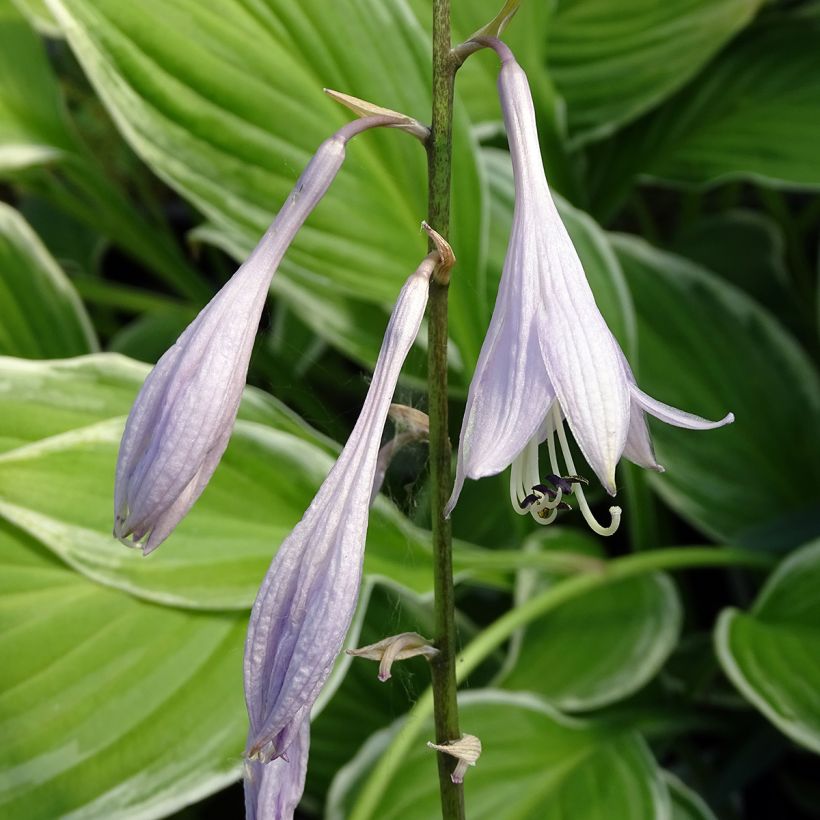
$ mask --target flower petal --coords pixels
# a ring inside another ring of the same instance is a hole
[[[517,205],[495,307],[470,386],[461,430],[454,490],[444,511],[448,517],[455,506],[466,478],[476,479],[501,472],[508,467],[538,430],[555,395],[547,375],[540,346],[538,325],[542,318],[537,251],[526,235],[530,227],[525,210]]]
[[[426,306],[429,279],[438,257],[430,254],[403,287],[390,320],[364,405],[346,445],[301,521],[280,546],[253,605],[245,652],[245,692],[250,721],[248,756],[265,762],[284,754],[294,737],[300,721],[310,710],[344,641],[358,598],[371,493],[385,421],[403,362],[417,335]]]
[[[540,154],[534,109],[526,74],[511,57],[506,56],[500,71],[498,85],[513,165],[516,188],[516,221],[523,226],[519,244],[519,263],[526,267],[525,279],[528,289],[539,288],[537,298],[542,308],[538,323],[540,345],[550,381],[575,438],[584,456],[607,490],[615,493],[615,468],[625,445],[629,423],[629,396],[619,348],[596,304],[579,258],[550,194]]]
[[[642,391],[635,385],[630,385],[630,392],[635,403],[646,412],[662,421],[673,426],[695,430],[707,430],[721,427],[734,422],[734,413],[729,413],[719,421],[711,421],[698,416],[678,409],[657,400]]]

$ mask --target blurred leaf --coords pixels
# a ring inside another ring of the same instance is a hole
[[[47,7],[46,0],[12,0],[22,14],[24,14],[34,28],[43,35],[50,37],[57,37],[61,36],[60,30],[53,16]]]
[[[69,570],[29,537],[0,521],[0,586],[3,604],[0,608],[0,649],[5,660],[0,667],[0,719],[4,740],[0,747],[0,813],[8,820],[47,820],[67,816],[89,818],[162,817],[238,778],[246,727],[242,688],[242,654],[246,615],[191,612],[150,604],[92,582]]]
[[[608,705],[631,695],[655,676],[676,645],[681,627],[681,606],[673,581],[666,574],[654,574],[609,584],[588,594],[570,600],[545,616],[530,623],[524,631],[511,658],[511,670],[500,680],[505,689],[533,691],[562,711],[583,711]],[[550,585],[550,579],[537,572],[521,572],[517,588],[516,603],[520,604]],[[530,548],[537,548],[536,535],[530,542]]]
[[[808,6],[803,12],[766,16],[709,64],[695,81],[659,109],[625,130],[592,157],[596,212],[611,214],[639,174],[684,184],[713,184],[735,178],[751,179],[765,184],[796,188],[817,188],[820,184],[820,168],[816,160],[816,146],[820,136],[820,8]]]
[[[348,119],[346,113],[321,93],[326,84],[425,120],[429,115],[429,48],[422,31],[400,0],[360,0],[332,6],[318,0],[295,4],[281,0],[263,0],[250,8],[238,0],[225,0],[218,7],[175,0],[150,0],[134,5],[111,0],[50,0],[50,5],[98,93],[134,149],[164,179],[201,210],[210,224],[241,242],[243,255],[255,244],[319,143]],[[326,291],[384,307],[392,304],[402,283],[423,256],[425,244],[417,226],[426,213],[424,150],[404,133],[382,132],[360,136],[348,149],[348,162],[284,259],[281,272],[319,297]],[[479,318],[487,313],[483,283],[482,190],[468,122],[458,115],[454,141],[453,199],[462,204],[454,210],[450,239],[467,279],[453,278],[451,333],[467,365],[475,361],[481,342]]]
[[[196,315],[194,310],[182,308],[178,309],[167,308],[160,311],[143,314],[119,330],[111,339],[108,346],[109,350],[145,362],[154,363],[174,344],[182,332]]]
[[[653,106],[686,83],[730,39],[749,22],[763,0],[628,0],[614,3],[609,0],[563,0],[558,4],[550,22],[547,50],[549,67],[559,91],[567,102],[570,130],[579,142],[606,135]]]
[[[788,277],[786,268],[784,236],[775,223],[764,215],[752,210],[738,209],[705,216],[686,226],[675,239],[670,250],[685,256],[722,277],[751,296],[758,302],[777,313],[772,304],[780,305],[787,299]]]
[[[78,137],[66,111],[57,80],[49,64],[42,44],[11,0],[0,0],[0,175],[22,181],[77,219],[105,234],[160,275],[181,293],[202,300],[207,297],[208,290],[197,273],[184,259],[164,223],[146,218],[102,172],[100,158],[92,155]]]
[[[672,809],[671,820],[718,820],[714,814],[702,798],[674,775],[669,772],[663,772],[663,777],[668,788],[672,803]]]
[[[69,132],[57,84],[45,57],[41,44],[27,22],[10,0],[0,0],[0,173],[56,160],[76,149],[76,143]]]
[[[726,674],[745,697],[785,734],[799,744],[820,754],[820,704],[817,693],[820,688],[820,541],[815,541],[785,559],[769,579],[749,613],[730,608],[722,612],[715,630],[715,639],[718,656]]]
[[[707,433],[682,430],[657,422],[650,422],[660,461],[669,472],[652,478],[654,487],[677,512],[704,532],[731,543],[755,540],[756,531],[769,526],[769,549],[788,546],[791,534],[784,521],[799,514],[815,516],[820,490],[820,464],[815,456],[816,431],[820,428],[820,384],[816,370],[796,343],[763,308],[737,289],[687,261],[628,236],[611,237],[632,293],[638,318],[638,379],[643,389],[660,400],[708,418],[721,418],[729,410],[736,414],[734,425]]]
[[[41,540],[77,570],[98,581],[162,603],[195,608],[233,609],[249,607],[279,543],[299,520],[331,466],[333,460],[322,447],[310,442],[304,430],[300,437],[273,426],[238,420],[230,445],[205,493],[162,550],[147,559],[117,543],[111,536],[113,477],[124,418],[120,416],[46,438],[0,456],[0,514]],[[365,574],[385,577],[419,591],[427,591],[431,581],[428,535],[412,525],[382,496],[371,512]],[[0,416],[0,436],[8,437],[7,428],[26,425],[25,405],[18,405],[18,413]],[[71,405],[74,395],[73,382],[65,392],[65,404]]]
[[[593,219],[556,195],[556,204],[583,264],[598,305],[609,326],[627,352],[634,343],[634,312],[627,286],[617,258],[613,252],[607,236]],[[482,156],[486,165],[491,195],[490,227],[488,261],[488,300],[494,302],[507,248],[512,222],[515,194],[511,163],[508,153],[497,149],[483,149]]]
[[[116,417],[127,416],[139,389],[150,370],[149,366],[114,354],[101,354],[41,363],[0,356],[0,453]],[[265,424],[306,440],[330,453],[338,452],[338,445],[326,439],[275,398],[253,387],[245,389],[239,412],[239,419]]]
[[[602,724],[573,720],[553,711],[535,697],[480,689],[460,697],[460,722],[466,731],[483,739],[484,750],[478,762],[465,777],[465,801],[470,818],[520,818],[524,820],[556,820],[567,817],[600,820],[625,817],[631,820],[661,820],[669,817],[670,807],[668,792],[648,749],[638,734]],[[428,820],[439,813],[436,755],[419,740],[402,764],[399,776],[392,782],[382,804],[370,816],[384,820]],[[347,817],[358,787],[378,756],[383,753],[398,726],[373,736],[358,756],[336,777],[329,798],[327,817],[331,820]],[[433,737],[433,724],[429,724],[426,737]]]
[[[72,284],[23,218],[12,208],[0,202],[0,354],[34,358],[67,357],[96,350],[98,345],[90,320]]]

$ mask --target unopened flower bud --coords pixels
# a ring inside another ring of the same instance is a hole
[[[479,738],[473,735],[465,734],[459,740],[449,741],[443,744],[435,744],[428,741],[427,747],[455,757],[458,761],[455,769],[451,774],[452,783],[461,784],[468,767],[475,765],[482,751],[482,746]]]
[[[383,682],[390,679],[392,665],[395,661],[402,660],[421,655],[431,658],[438,654],[438,650],[433,646],[431,641],[414,632],[407,632],[386,638],[376,643],[355,650],[347,649],[348,655],[380,661],[378,679]]]

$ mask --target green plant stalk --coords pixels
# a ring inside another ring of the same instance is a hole
[[[635,554],[609,561],[601,570],[576,575],[556,583],[505,614],[478,635],[458,658],[457,679],[462,680],[521,627],[572,600],[610,583],[658,571],[710,567],[739,567],[769,571],[777,561],[772,556],[748,550],[699,547],[686,547],[654,550]],[[427,722],[434,705],[432,686],[418,700],[402,726],[380,758],[364,785],[350,815],[350,820],[372,820],[381,798]]]
[[[443,510],[452,488],[450,444],[448,430],[447,346],[448,342],[448,272],[441,276],[434,275],[430,287],[428,315],[428,402],[434,585],[435,644],[440,653],[431,662],[432,690],[437,743],[444,743],[461,737],[458,720],[457,685],[455,672],[456,638],[451,525],[444,517]],[[454,67],[450,54],[450,0],[433,0],[433,43],[431,132],[427,143],[428,165],[428,223],[446,239],[449,233],[450,187],[451,174]],[[443,820],[462,820],[464,816],[463,785],[453,783],[450,777],[456,762],[454,758],[438,752],[438,768]]]

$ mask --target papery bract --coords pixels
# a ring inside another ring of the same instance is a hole
[[[343,643],[355,609],[360,583],[370,501],[383,429],[401,368],[418,332],[427,302],[428,281],[439,257],[431,253],[404,285],[390,320],[362,411],[342,452],[300,522],[280,546],[258,594],[251,615],[245,653],[245,693],[250,722],[247,756],[265,762],[286,753],[328,676]]]
[[[152,551],[171,533],[205,488],[228,444],[245,383],[252,347],[271,280],[281,260],[300,227],[327,190],[344,161],[347,140],[371,126],[393,124],[394,117],[373,117],[349,123],[320,146],[267,232],[245,262],[162,357],[147,378],[130,412],[120,447],[116,473],[114,534],[129,546],[141,546],[145,555]]]
[[[706,430],[733,421],[731,414],[718,422],[710,422],[655,401],[638,389],[627,361],[598,308],[578,256],[549,191],[540,154],[534,109],[526,76],[506,46],[494,38],[478,38],[478,43],[496,48],[502,60],[498,86],[514,171],[515,201],[512,229],[494,311],[469,390],[461,435],[454,492],[446,508],[449,515],[456,503],[465,479],[497,474],[512,464],[511,493],[517,512],[531,512],[540,523],[552,522],[564,496],[575,486],[580,507],[592,527],[604,535],[614,530],[621,509],[612,507],[613,526],[602,527],[593,521],[576,475],[563,480],[557,467],[553,437],[557,435],[569,472],[576,473],[562,427],[565,418],[585,459],[610,495],[615,493],[615,466],[622,455],[645,467],[657,469],[644,416],[645,411],[673,425]],[[537,445],[547,439],[550,449],[554,486],[545,485],[538,469]]]

